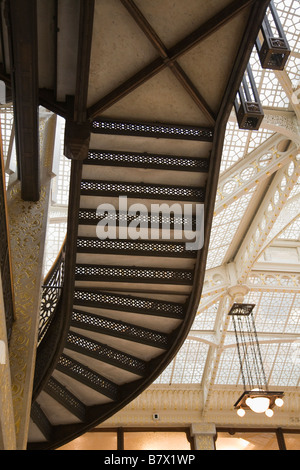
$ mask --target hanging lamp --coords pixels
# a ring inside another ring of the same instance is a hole
[[[234,303],[229,313],[232,318],[234,328],[242,378],[244,387],[244,391],[237,401],[234,405],[238,415],[241,417],[245,416],[247,410],[251,410],[256,413],[265,413],[266,416],[272,417],[274,413],[273,409],[275,406],[282,407],[284,392],[270,391],[268,387],[262,360],[261,353],[256,331],[253,313],[255,304],[250,304]]]

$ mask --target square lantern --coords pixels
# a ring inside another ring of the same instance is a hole
[[[268,418],[273,416],[273,408],[282,406],[284,393],[280,391],[270,391],[268,387],[261,355],[260,348],[256,331],[253,313],[254,304],[246,304],[234,303],[229,313],[232,318],[235,334],[241,373],[244,387],[244,391],[235,404],[234,407],[240,417],[244,416],[247,410],[251,410],[256,413],[265,413]]]
[[[264,117],[264,113],[259,97],[255,82],[250,65],[248,65],[241,84],[236,97],[234,105],[238,124],[240,129],[249,130],[258,130],[262,121]]]
[[[259,38],[259,35],[256,41],[256,46],[261,64],[264,69],[283,70],[291,51],[284,31],[275,6],[273,1],[271,1],[269,6],[270,16],[266,14],[261,27],[262,43]]]

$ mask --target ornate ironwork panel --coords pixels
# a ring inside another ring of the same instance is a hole
[[[53,267],[46,278],[45,283],[42,287],[42,294],[40,312],[40,319],[39,330],[38,345],[46,333],[55,314],[57,306],[61,296],[63,286],[64,274],[65,246],[63,247]]]
[[[62,354],[57,365],[57,369],[67,375],[77,380],[113,400],[116,400],[118,397],[118,386],[109,380],[92,370],[69,357],[64,354]]]
[[[67,409],[82,421],[84,421],[86,412],[85,405],[76,397],[64,386],[57,381],[54,377],[50,377],[50,378],[45,387],[45,392],[49,394],[53,398]]]
[[[120,311],[127,311],[133,313],[150,315],[163,316],[174,318],[183,319],[185,314],[185,305],[166,301],[162,301],[150,298],[145,298],[112,293],[108,292],[107,293],[94,290],[77,289],[74,291],[74,305],[83,305]]]
[[[191,227],[194,231],[196,227],[196,221],[195,217],[190,217],[187,215],[180,215],[169,213],[165,214],[161,213],[150,213],[139,213],[139,221],[141,225],[149,227],[153,226],[161,228],[164,226],[168,226],[172,230],[176,227]],[[120,224],[128,224],[136,219],[136,215],[132,215],[116,211],[113,213],[108,213],[104,215],[100,214],[94,209],[79,209],[78,223],[84,225],[92,225],[96,224],[105,217],[108,223],[114,224],[117,226]]]
[[[167,170],[190,171],[196,171],[207,172],[209,165],[209,159],[201,158],[181,157],[169,155],[160,155],[144,153],[128,152],[121,152],[102,150],[90,150],[88,157],[84,162],[84,164],[91,164],[115,166],[119,166],[149,168],[160,170],[164,169]]]
[[[75,270],[75,279],[78,280],[102,281],[123,282],[155,283],[178,284],[191,285],[193,281],[193,270],[185,270],[165,268],[149,268],[139,267],[117,266],[88,265],[82,264],[77,264]]]
[[[124,121],[117,121],[102,119],[96,119],[92,121],[91,132],[105,134],[127,135],[157,138],[193,140],[212,142],[213,138],[213,129],[193,126],[183,126],[168,124],[143,123]]]
[[[140,343],[150,345],[158,348],[167,349],[169,342],[169,336],[163,333],[141,327],[131,324],[90,313],[77,310],[74,309],[71,320],[72,326],[92,331],[100,332],[112,336],[120,337],[131,341],[135,341]]]
[[[143,183],[138,184],[118,182],[103,182],[96,180],[82,180],[81,185],[81,194],[83,195],[124,196],[131,198],[162,199],[180,200],[187,201],[204,202],[205,194],[205,189],[203,188],[188,187],[165,185],[158,185]]]
[[[98,238],[87,238],[79,237],[77,240],[77,252],[94,253],[111,253],[128,254],[144,256],[156,256],[179,257],[185,257],[192,258],[196,256],[196,250],[186,250],[185,243],[165,242],[161,242],[138,240],[134,241],[130,240],[102,240]]]
[[[99,360],[110,364],[122,369],[129,371],[141,376],[145,375],[146,368],[146,364],[144,361],[103,344],[92,339],[69,331],[67,338],[66,346],[67,350],[68,348]]]

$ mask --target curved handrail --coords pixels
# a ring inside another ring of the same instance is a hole
[[[11,260],[11,255],[9,231],[6,194],[4,166],[3,161],[2,139],[1,130],[0,131],[0,241],[1,239],[0,248],[0,266],[2,286],[4,304],[5,308],[5,318],[7,334],[7,339],[9,344],[11,336],[13,324],[15,319],[15,312],[14,295]]]
[[[63,248],[58,256],[56,264],[46,277],[46,281],[50,283],[50,279],[57,279],[54,277],[62,274],[58,267],[63,265],[63,281],[60,287],[59,292],[57,291],[55,311],[51,315],[51,321],[47,322],[47,327],[40,341],[36,361],[35,374],[33,387],[32,400],[34,402],[46,383],[47,383],[58,361],[64,346],[69,327],[73,304],[73,295],[75,283],[75,275],[77,227],[77,218],[79,209],[80,193],[80,186],[82,167],[82,162],[78,160],[72,160],[71,171],[69,200],[68,215],[67,232]],[[51,291],[52,287],[48,291],[48,295]]]
[[[51,323],[56,312],[63,286],[64,276],[65,255],[66,241],[66,237],[60,251],[53,265],[46,276],[42,288],[39,329],[38,336],[38,346],[39,346]]]

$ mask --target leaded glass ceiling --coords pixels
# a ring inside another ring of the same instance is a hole
[[[272,173],[266,183],[255,185],[217,211],[213,221],[207,265],[207,283],[204,287],[202,300],[188,339],[177,356],[156,382],[162,384],[192,383],[202,385],[209,383],[209,387],[242,384],[232,325],[226,325],[226,298],[227,288],[235,284],[234,258],[242,240],[249,232],[253,218],[263,207],[266,190],[276,175]],[[243,301],[256,304],[256,324],[269,386],[278,387],[298,387],[300,374],[300,220],[299,176],[291,190],[284,209],[278,212],[278,219],[266,237],[265,248],[253,265],[246,283],[249,290]],[[255,48],[252,53],[251,64],[266,117],[259,131],[252,132],[239,130],[233,113],[228,123],[222,157],[220,178],[228,176],[228,192],[233,182],[229,180],[238,164],[248,159],[255,150],[266,165],[261,165],[261,172],[268,172],[268,155],[264,146],[265,142],[273,137],[286,135],[287,120],[279,117],[298,118],[300,109],[297,91],[300,86],[300,3],[294,0],[277,1],[275,3],[282,21],[292,52],[284,72],[262,71]],[[268,125],[269,116],[276,116],[277,127]],[[299,171],[299,154],[294,161]],[[245,170],[245,174],[251,170],[250,165]],[[296,130],[299,139],[299,126]]]
[[[269,384],[275,387],[299,387],[300,369],[300,202],[299,187],[299,157],[298,150],[300,143],[300,0],[274,0],[292,51],[284,72],[262,71],[255,48],[251,57],[251,65],[265,114],[260,130],[251,132],[238,129],[233,112],[227,125],[221,167],[219,192],[216,203],[207,262],[206,280],[198,312],[188,338],[175,358],[157,380],[156,384],[197,384],[211,388],[217,385],[224,386],[241,384],[241,379],[232,326],[227,320],[229,302],[228,293],[231,287],[242,284],[248,288],[243,301],[255,304],[256,325],[262,349],[263,358]],[[59,150],[55,158],[55,170],[52,182],[52,197],[48,223],[44,271],[45,275],[52,265],[65,239],[70,169],[69,161],[63,156],[63,137],[64,123],[60,119]],[[11,106],[2,107],[0,114],[3,145],[7,176],[14,171],[13,134],[13,118]],[[246,244],[258,252],[255,257],[243,256]],[[274,196],[268,200],[269,192],[274,185]],[[269,214],[275,215],[273,222],[265,218]],[[278,179],[280,191],[275,187]],[[282,140],[279,148],[277,137]]]

